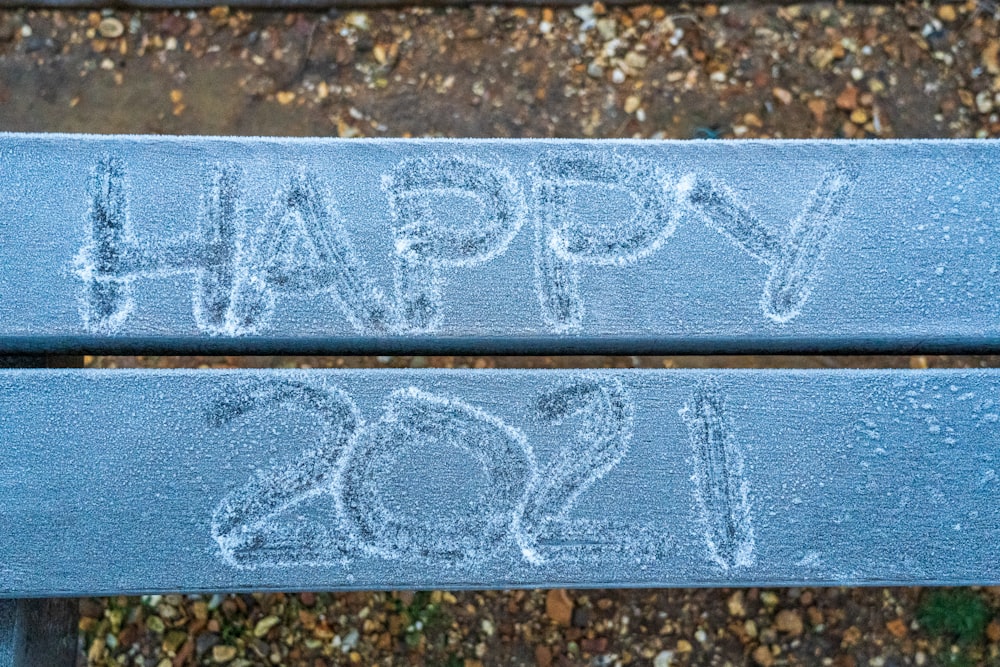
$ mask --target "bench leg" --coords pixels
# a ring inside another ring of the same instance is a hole
[[[0,667],[71,667],[76,665],[78,644],[79,599],[0,599]],[[83,367],[83,356],[51,355],[30,357],[0,356],[0,368],[33,367]]]
[[[75,599],[19,599],[15,600],[0,600],[0,667],[71,667],[76,665],[78,642],[79,601]]]

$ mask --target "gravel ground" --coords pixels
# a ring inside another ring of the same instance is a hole
[[[986,137],[1000,131],[1000,33],[992,0],[971,0],[964,4],[877,6],[640,6],[622,10],[595,5],[560,10],[515,8],[427,9],[314,13],[248,13],[220,7],[207,12],[85,13],[34,11],[0,14],[0,128],[14,130],[359,136],[636,137]]]
[[[621,9],[594,4],[571,9],[476,8],[310,13],[250,13],[219,8],[196,12],[0,12],[0,130],[270,135],[727,138],[740,137],[987,137],[1000,135],[1000,30],[995,2],[975,0],[962,4],[874,6],[643,6]],[[695,590],[323,593],[96,598],[82,601],[80,664],[173,667],[198,664],[319,666],[330,665],[731,665],[1000,665],[1000,589],[864,589]],[[480,358],[452,357],[334,358],[327,357],[87,357],[87,366],[463,367],[636,366],[998,366],[995,357],[688,357]]]

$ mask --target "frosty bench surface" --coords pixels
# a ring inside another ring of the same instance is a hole
[[[55,664],[73,615],[69,606],[25,598],[137,592],[470,587],[997,583],[1000,371],[148,371],[0,370],[0,532],[0,657],[0,664]],[[779,142],[361,141],[0,135],[0,352],[361,353],[925,352],[998,350],[999,145],[993,142]],[[115,543],[115,562],[98,556]]]
[[[5,203],[0,242],[0,352],[359,353],[619,353],[958,350],[995,350],[1000,332],[997,268],[1000,150],[992,142],[779,142],[369,141],[0,135],[0,196]]]
[[[105,594],[171,590],[358,589],[457,587],[637,586],[974,582],[997,579],[996,546],[1000,537],[997,466],[1000,371],[425,371],[11,371],[0,376],[0,422],[5,442],[0,475],[7,538],[0,547],[0,594],[17,596]],[[115,544],[115,562],[93,556]]]

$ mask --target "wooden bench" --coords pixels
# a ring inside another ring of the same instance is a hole
[[[22,368],[0,371],[0,598],[0,665],[67,665],[76,646],[72,605],[55,599],[89,595],[220,591],[547,587],[955,584],[999,582],[1000,373],[994,370],[368,370],[116,371]],[[1000,144],[983,141],[799,142],[369,141],[0,135],[0,352],[8,354],[621,354],[994,352],[999,348]]]

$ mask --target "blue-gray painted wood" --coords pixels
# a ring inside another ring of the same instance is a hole
[[[0,374],[0,597],[168,591],[721,585],[1000,583],[1000,478],[1000,371],[759,371],[139,371],[15,370]]]
[[[52,598],[48,599],[0,599],[0,667],[68,667],[76,664],[78,633],[79,603],[73,599]],[[82,367],[84,359],[77,357],[39,356],[27,357],[0,356],[0,368]]]
[[[448,352],[452,353],[906,351],[1000,351],[999,191],[1000,143],[993,141],[737,142],[238,139],[4,134],[0,144],[0,352],[359,353]]]
[[[0,667],[68,667],[75,664],[78,647],[78,632],[79,602],[71,599],[28,599],[14,600],[0,599]]]

